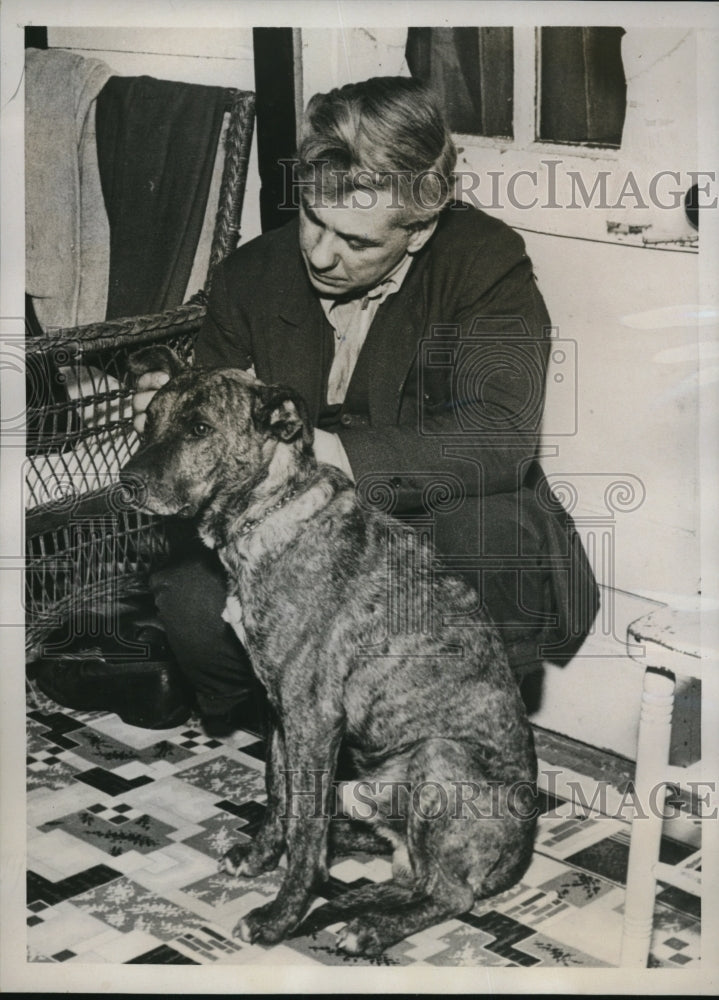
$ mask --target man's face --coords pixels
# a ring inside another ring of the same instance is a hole
[[[310,280],[316,290],[324,296],[339,297],[361,292],[378,284],[409,253],[415,252],[433,230],[410,231],[398,224],[399,210],[391,207],[392,195],[391,191],[360,190],[335,206],[331,198],[303,198],[300,207],[300,247]]]

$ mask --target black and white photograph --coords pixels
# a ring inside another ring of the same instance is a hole
[[[0,618],[2,705],[2,988],[4,992],[712,994],[717,986],[719,859],[719,440],[719,3],[325,2],[6,0],[2,3],[0,362]]]

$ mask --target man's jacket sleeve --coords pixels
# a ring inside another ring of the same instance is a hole
[[[252,366],[253,362],[250,344],[250,326],[249,319],[243,311],[241,303],[236,296],[232,297],[227,293],[225,268],[220,266],[215,269],[207,312],[195,346],[195,363],[200,366],[213,367],[236,367],[245,370]]]

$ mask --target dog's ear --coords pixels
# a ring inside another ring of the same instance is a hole
[[[128,371],[137,378],[146,372],[155,371],[164,371],[172,378],[184,371],[185,367],[173,350],[164,345],[153,345],[133,353],[128,359]]]
[[[301,396],[292,389],[281,386],[258,386],[258,395],[254,413],[255,426],[260,430],[268,431],[284,443],[296,440],[301,434],[303,447],[311,446],[313,439],[313,430],[306,404]]]

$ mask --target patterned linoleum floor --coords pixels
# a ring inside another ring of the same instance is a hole
[[[224,740],[208,738],[194,720],[176,729],[159,732],[129,727],[112,714],[73,712],[43,699],[27,712],[28,824],[27,944],[29,961],[54,963],[376,965],[562,967],[615,966],[618,959],[629,835],[628,822],[582,811],[561,796],[568,779],[582,784],[582,775],[569,771],[551,778],[532,863],[520,884],[502,895],[478,903],[472,912],[416,934],[374,959],[347,956],[336,947],[335,926],[312,936],[298,937],[271,948],[245,944],[231,933],[240,916],[275,896],[281,871],[250,880],[236,880],[218,871],[218,861],[233,841],[253,833],[264,809],[263,746],[256,736],[241,731]],[[698,899],[674,889],[662,888],[657,897],[651,966],[697,969],[700,941]],[[389,861],[359,854],[334,863],[323,896],[328,899],[353,886],[390,877]],[[694,850],[689,845],[665,839],[662,859],[679,862]]]

